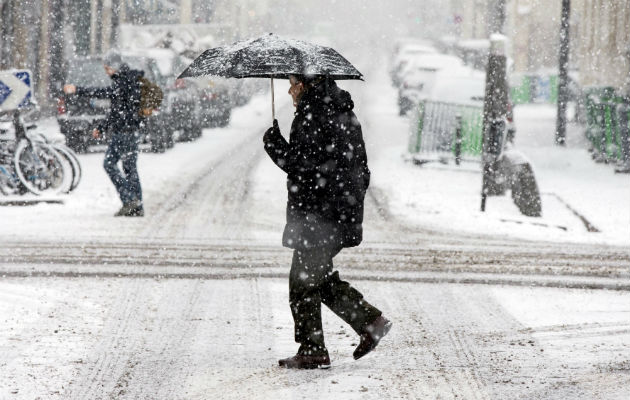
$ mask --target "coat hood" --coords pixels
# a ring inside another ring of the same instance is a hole
[[[301,106],[305,106],[314,102],[322,102],[328,106],[340,112],[345,112],[353,110],[354,106],[350,93],[338,87],[335,81],[331,79],[323,79],[308,90],[304,95],[300,103]]]

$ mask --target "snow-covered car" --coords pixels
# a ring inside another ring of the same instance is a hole
[[[247,103],[255,93],[261,89],[261,87],[267,87],[269,83],[262,79],[238,79],[236,80],[230,80],[230,95],[233,102],[233,106],[241,106]]]
[[[458,69],[449,69],[438,72],[434,76],[434,81],[431,89],[427,92],[426,99],[430,101],[449,103],[464,105],[483,106],[485,90],[485,72],[474,70],[467,68],[460,68]]]
[[[235,84],[224,79],[209,78],[191,79],[177,79],[177,76],[191,64],[193,61],[169,49],[158,49],[133,50],[137,53],[155,60],[165,80],[164,86],[168,89],[166,94],[164,107],[167,111],[170,117],[169,125],[172,130],[180,131],[177,140],[182,141],[190,141],[200,136],[204,127],[222,127],[227,125],[230,119],[231,109],[237,101],[234,88]]]
[[[102,120],[106,118],[109,111],[110,103],[109,99],[97,99],[68,95],[62,92],[57,100],[57,119],[61,132],[66,136],[66,144],[76,152],[86,152],[90,146],[106,143],[108,133],[104,132],[100,141],[92,138],[91,132],[98,124]],[[103,69],[103,59],[99,57],[75,57],[68,62],[65,69],[65,82],[84,87],[108,87],[112,82]]]
[[[200,118],[202,126],[207,127],[221,127],[226,126],[229,122],[232,108],[236,101],[232,96],[233,91],[231,86],[235,84],[225,79],[212,77],[212,79],[208,78],[195,79],[194,82],[197,85],[200,97]]]
[[[395,86],[400,86],[400,71],[413,59],[419,56],[427,54],[434,54],[439,52],[435,48],[427,44],[421,43],[412,43],[401,45],[394,56],[390,69],[390,76]]]
[[[401,84],[398,95],[399,112],[402,116],[408,111],[430,92],[432,85],[435,80],[435,74],[440,71],[447,70],[467,69],[463,65],[462,60],[453,55],[437,54],[425,54],[412,59],[411,62],[400,71],[400,76]]]

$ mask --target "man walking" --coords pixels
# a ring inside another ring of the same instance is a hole
[[[343,248],[357,246],[362,240],[363,203],[370,177],[361,127],[353,111],[354,105],[349,93],[340,89],[334,81],[323,77],[297,76],[291,75],[289,91],[296,109],[288,143],[281,134],[276,120],[263,137],[266,153],[287,175],[288,201],[286,214],[287,220],[283,235],[283,246],[294,249],[289,281],[289,300],[294,321],[295,339],[300,345],[296,356],[278,361],[281,367],[305,369],[330,367],[330,358],[325,345],[321,317],[321,302],[353,328],[360,337],[360,342],[353,354],[355,359],[359,359],[374,349],[391,328],[391,322],[384,318],[379,310],[364,300],[362,294],[340,278],[333,266],[333,259]]]
[[[64,86],[64,93],[93,98],[108,98],[111,103],[109,115],[92,132],[93,138],[98,139],[104,131],[108,130],[113,134],[105,155],[104,168],[118,192],[123,206],[114,216],[139,217],[144,215],[141,187],[137,168],[139,129],[145,117],[150,114],[150,110],[141,110],[141,87],[140,78],[145,74],[141,71],[131,70],[115,52],[106,59],[104,67],[106,72],[112,79],[112,85],[104,88],[88,88],[80,87],[70,84]],[[117,164],[122,159],[122,173]]]

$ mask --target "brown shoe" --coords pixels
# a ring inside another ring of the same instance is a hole
[[[131,201],[131,202],[123,205],[122,208],[113,216],[118,217],[122,216],[125,217],[140,217],[144,216],[144,212],[143,207],[141,202],[137,201]]]
[[[325,369],[330,368],[331,365],[329,356],[328,354],[320,355],[306,355],[297,353],[295,356],[284,359],[279,360],[279,366],[290,369]]]
[[[360,342],[353,354],[354,359],[357,360],[372,351],[378,344],[381,339],[388,333],[392,326],[392,323],[383,316],[379,316],[370,324],[364,328],[364,332],[361,336]]]

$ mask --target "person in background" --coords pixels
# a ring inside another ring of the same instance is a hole
[[[103,132],[107,131],[111,132],[111,140],[108,145],[104,161],[104,168],[118,192],[123,205],[114,216],[135,217],[144,216],[142,193],[137,166],[138,152],[139,129],[145,118],[150,115],[152,110],[141,110],[141,85],[140,80],[145,72],[130,69],[117,54],[113,53],[106,58],[104,67],[106,72],[112,80],[112,85],[104,88],[94,88],[80,87],[70,84],[64,85],[64,93],[94,98],[108,98],[111,103],[109,115],[92,131],[92,136],[96,139],[100,138]],[[122,173],[117,163],[122,160]]]

